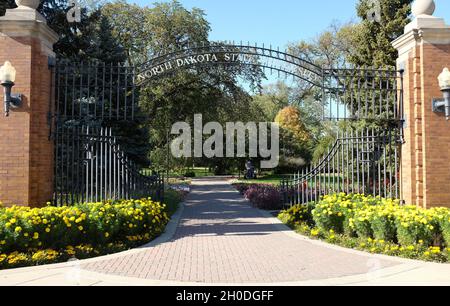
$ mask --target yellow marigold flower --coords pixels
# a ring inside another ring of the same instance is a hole
[[[438,248],[433,248],[435,249],[432,249],[431,253],[436,254],[440,254],[441,252],[442,251]]]
[[[46,233],[49,233],[51,230],[48,226],[45,230]]]
[[[314,236],[318,236],[319,234],[319,230],[314,229],[312,230],[311,231],[311,235]]]
[[[15,224],[16,223],[16,219],[15,218],[11,218],[13,219],[9,219],[11,220],[9,221],[11,224]]]
[[[81,232],[83,230],[83,226],[79,226],[78,228]]]
[[[106,239],[107,238],[111,235],[107,232],[105,234]]]
[[[37,240],[38,238],[39,240],[39,233],[35,232],[33,235],[33,239]]]
[[[0,245],[5,245],[6,243],[5,239],[4,241],[3,239],[1,242],[0,240]]]
[[[22,231],[22,228],[19,226],[15,228],[15,232],[19,232],[18,233]]]

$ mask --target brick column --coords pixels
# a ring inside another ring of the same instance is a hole
[[[405,142],[402,148],[402,191],[403,197],[407,204],[415,204],[427,208],[442,206],[450,207],[450,124],[443,115],[437,114],[432,111],[432,98],[442,98],[437,78],[442,71],[444,67],[450,67],[450,27],[446,25],[443,19],[427,15],[418,15],[413,22],[405,28],[405,34],[393,42],[393,46],[399,50],[398,69],[405,69],[404,86]]]
[[[47,117],[50,111],[52,94],[51,83],[52,74],[48,64],[48,58],[54,56],[53,45],[59,37],[47,26],[45,19],[33,9],[25,7],[20,7],[16,9],[7,10],[6,15],[0,18],[0,63],[2,64],[8,59],[17,70],[16,84],[13,88],[13,93],[21,93],[23,97],[23,105],[18,109],[12,109],[9,118],[0,113],[0,202],[7,206],[13,204],[35,206],[41,206],[51,199],[53,190],[53,162],[54,157],[53,144],[49,137],[50,128]],[[3,89],[0,95],[3,102]]]

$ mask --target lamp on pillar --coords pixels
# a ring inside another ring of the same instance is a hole
[[[433,99],[433,111],[437,113],[445,113],[447,120],[450,120],[450,72],[448,68],[444,68],[443,72],[439,75],[438,79],[440,88],[443,93],[444,99]]]
[[[4,65],[0,69],[0,80],[1,84],[4,88],[4,108],[5,116],[9,116],[10,109],[11,107],[16,108],[21,106],[22,100],[22,94],[11,94],[12,88],[15,84],[14,83],[16,76],[16,70],[9,61],[6,61]]]

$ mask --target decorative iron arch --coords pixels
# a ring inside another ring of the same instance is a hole
[[[152,80],[174,73],[180,69],[217,65],[226,67],[245,66],[259,67],[264,71],[276,72],[281,76],[290,76],[319,89],[323,106],[323,118],[337,120],[358,120],[362,119],[398,121],[402,119],[402,72],[395,69],[349,68],[324,68],[302,58],[276,48],[254,45],[216,42],[197,45],[190,45],[161,54],[156,54],[151,60],[133,67],[127,65],[96,62],[92,63],[75,63],[59,60],[55,68],[55,96],[56,100],[55,117],[64,120],[87,120],[85,118],[107,120],[134,120],[138,103],[138,91]]]
[[[178,69],[189,68],[196,66],[215,65],[228,66],[251,66],[266,69],[294,77],[318,87],[322,87],[324,74],[322,67],[311,62],[276,48],[255,45],[214,42],[197,45],[190,45],[162,54],[158,54],[150,60],[136,67],[136,76],[137,84],[141,85],[150,80],[164,75],[168,72],[175,71]]]

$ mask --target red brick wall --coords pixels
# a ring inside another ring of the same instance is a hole
[[[422,69],[421,82],[423,88],[421,109],[422,119],[422,138],[418,140],[422,142],[423,152],[422,158],[423,170],[422,174],[423,180],[424,202],[424,206],[428,208],[439,206],[446,206],[450,207],[450,123],[445,119],[444,115],[438,115],[432,111],[431,102],[433,98],[442,97],[437,78],[442,71],[444,67],[450,67],[450,45],[435,45],[427,44],[422,47],[421,65]]]
[[[3,111],[0,116],[0,201],[7,205],[15,204],[20,205],[41,206],[51,199],[53,184],[53,146],[49,138],[49,128],[47,124],[47,115],[50,103],[50,72],[48,68],[47,56],[42,53],[40,40],[28,37],[18,38],[13,38],[2,36],[0,40],[0,63],[9,60],[17,70],[16,84],[13,88],[13,93],[23,93],[23,104],[21,108],[11,112],[9,117],[4,117]],[[3,90],[0,96],[3,102]]]
[[[424,44],[411,49],[405,69],[404,106],[407,119],[407,127],[405,131],[405,143],[402,148],[402,185],[403,197],[408,204],[414,204],[428,208],[440,206],[450,207],[450,123],[446,121],[443,115],[439,115],[433,112],[431,107],[432,99],[442,97],[437,78],[442,71],[444,67],[450,67],[450,45],[440,45]]]

